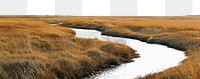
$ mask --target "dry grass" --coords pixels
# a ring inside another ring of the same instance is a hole
[[[80,28],[85,28],[99,30],[103,32],[103,34],[107,35],[123,37],[138,39],[145,42],[162,44],[171,47],[181,50],[185,50],[187,51],[186,55],[188,56],[188,59],[182,62],[182,65],[172,68],[160,73],[152,74],[144,78],[147,79],[199,79],[200,77],[200,72],[199,74],[200,68],[199,50],[200,46],[200,17],[198,16],[183,16],[179,17],[67,17],[45,18],[40,19],[42,20],[49,23],[54,22],[63,22],[62,26]]]
[[[151,43],[158,43],[181,50],[185,50],[190,47],[196,46],[200,46],[198,43],[199,43],[200,23],[200,17],[196,16],[185,16],[181,17],[74,17],[46,18],[40,19],[50,23],[53,22],[63,22],[63,26],[78,28],[99,30],[103,32],[103,34],[107,35],[123,37],[131,38],[135,39],[139,39],[139,40]]]
[[[94,39],[83,39],[74,37],[74,33],[70,30],[66,28],[60,27],[53,27],[41,22],[42,21],[48,23],[56,23],[63,22],[62,26],[80,28],[85,28],[99,30],[103,32],[103,34],[108,35],[131,38],[138,39],[145,42],[162,44],[171,47],[181,50],[186,50],[187,52],[188,59],[182,62],[180,66],[169,69],[163,72],[158,73],[149,75],[144,79],[199,79],[200,63],[199,55],[200,41],[200,16],[162,17],[61,17],[21,17],[20,18],[16,17],[15,18],[11,17],[8,19],[2,16],[1,23],[12,20],[15,22],[3,24],[12,24],[14,27],[9,27],[10,30],[2,30],[4,37],[0,37],[1,45],[4,46],[0,46],[2,51],[0,56],[1,60],[0,73],[0,77],[19,78],[78,78],[99,69],[97,68],[104,68],[110,65],[115,64],[120,64],[120,61],[126,62],[127,56],[129,60],[130,58],[127,52],[134,51],[122,46],[117,44],[106,42],[102,42],[98,40]],[[29,26],[34,25],[34,27],[39,26],[35,21],[39,22],[39,24],[48,26],[41,30],[36,28],[20,28],[23,26]],[[112,54],[106,53],[110,50],[107,48],[117,48],[118,50],[114,50],[110,53]],[[32,24],[28,23],[20,22],[15,23],[16,19],[18,21],[34,22]],[[4,26],[4,29],[9,28],[2,25],[2,29]],[[122,55],[119,51],[126,51],[126,53],[122,52]],[[72,48],[76,48],[75,52]],[[51,31],[56,29],[58,31]],[[23,43],[16,42],[18,41],[23,42]],[[19,25],[18,27],[13,25]],[[8,43],[6,41],[12,41]],[[15,36],[16,31],[18,31]],[[15,73],[20,73],[20,75]],[[30,39],[29,41],[26,39]],[[14,51],[13,53],[12,48]],[[83,72],[88,71],[85,73]]]
[[[119,44],[108,42],[104,42],[97,39],[91,39],[75,38],[75,32],[68,28],[64,27],[56,26],[52,26],[39,20],[41,18],[27,18],[21,17],[23,18],[1,18],[0,21],[0,75],[0,79],[58,79],[56,78],[63,79],[75,79],[84,77],[89,75],[95,71],[98,71],[102,69],[107,68],[111,65],[118,65],[124,62],[130,62],[132,58],[138,57],[134,50],[126,46]],[[118,49],[116,50],[110,50],[105,48]]]

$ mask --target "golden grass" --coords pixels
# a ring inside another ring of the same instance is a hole
[[[2,17],[0,20],[0,36],[1,47],[0,62],[5,63],[0,68],[0,77],[3,78],[3,77],[16,78],[16,73],[23,74],[21,75],[17,74],[17,78],[36,78],[76,78],[80,78],[80,76],[83,76],[85,71],[88,73],[92,72],[98,68],[104,68],[109,65],[114,64],[119,64],[119,61],[126,61],[125,58],[131,59],[128,55],[130,53],[124,53],[119,56],[118,51],[125,51],[129,52],[134,50],[131,50],[126,47],[116,44],[107,42],[103,42],[95,39],[83,39],[74,37],[74,32],[69,29],[57,26],[53,27],[45,23],[56,23],[63,22],[62,26],[68,27],[83,28],[93,29],[102,31],[104,35],[109,35],[123,37],[138,39],[146,42],[162,44],[171,47],[182,50],[186,50],[187,52],[188,59],[182,62],[180,66],[169,69],[163,72],[158,73],[149,75],[144,79],[199,79],[200,63],[199,55],[200,41],[200,16],[191,16],[169,17],[58,17],[34,17],[9,17],[9,19]],[[106,53],[108,52],[110,47],[119,49],[120,50],[114,51],[110,54]],[[32,24],[34,28],[28,28],[23,26],[32,26]],[[22,72],[20,68],[26,68]],[[30,68],[33,72],[28,72]],[[39,25],[45,25],[44,28]],[[24,21],[29,23],[19,22]],[[26,39],[32,39],[29,41]],[[8,30],[8,28],[11,29],[13,30]],[[13,70],[17,71],[15,73]],[[26,74],[23,72],[27,72]]]
[[[118,65],[125,62],[130,62],[132,58],[138,57],[134,50],[126,46],[119,44],[109,42],[101,41],[97,39],[87,39],[79,38],[75,37],[75,32],[70,29],[65,27],[55,26],[50,25],[42,21],[38,18],[0,18],[0,75],[0,79],[5,79],[3,78],[12,79],[58,79],[56,78],[65,79],[72,79],[81,78],[89,75],[95,71],[98,71],[102,69],[107,68],[111,65]],[[107,47],[113,49],[117,49],[117,51],[106,49]]]
[[[200,41],[200,17],[198,16],[181,16],[179,17],[66,17],[44,18],[39,18],[42,20],[50,23],[53,22],[63,22],[62,26],[80,28],[85,28],[99,30],[103,32],[103,34],[107,35],[123,37],[138,39],[145,42],[162,44],[171,47],[181,50],[185,50],[187,51],[186,55],[189,56],[187,60],[183,61],[181,65],[177,67],[171,68],[163,72],[158,73],[154,74],[151,74],[144,78],[145,79],[199,79],[200,77],[200,61],[199,55]]]

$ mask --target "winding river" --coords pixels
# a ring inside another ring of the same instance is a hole
[[[138,40],[125,38],[115,37],[107,36],[103,35],[102,36],[100,31],[93,30],[79,29],[74,29],[74,28],[72,29],[76,32],[76,36],[78,37],[87,38],[97,38],[104,41],[110,41],[123,44],[128,46],[136,50],[140,54],[140,58],[134,59],[132,59],[136,61],[134,62],[126,63],[116,67],[116,68],[109,69],[105,71],[103,71],[99,73],[89,77],[91,79],[132,79],[140,77],[142,77],[149,74],[163,71],[172,67],[179,66],[177,65],[181,64],[180,62],[187,58],[184,53],[185,52],[181,51],[161,45],[157,44],[149,44],[145,42],[142,42]]]

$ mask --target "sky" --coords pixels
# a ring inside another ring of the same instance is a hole
[[[80,13],[85,16],[110,16],[111,11],[110,8],[110,0],[82,0],[82,9]],[[165,0],[137,0],[137,15],[140,16],[164,16],[165,14]],[[28,15],[55,15],[55,0],[28,0],[27,3],[27,11]],[[193,0],[192,11],[193,14],[200,14],[200,0]],[[66,7],[70,7],[70,9],[74,9],[73,6],[66,5]],[[1,8],[4,7],[0,5],[0,14],[4,12],[1,12]],[[120,6],[127,6],[123,4],[121,5],[117,4]],[[8,0],[11,1],[13,0]],[[73,10],[76,11],[78,10]],[[66,14],[69,15],[71,14]],[[132,10],[131,8],[130,10]]]
[[[28,15],[54,15],[55,13],[55,0],[28,0]]]
[[[109,16],[110,14],[110,0],[83,0],[82,6],[83,5],[82,7],[83,11],[82,9],[83,13],[82,11],[84,17],[85,16]]]
[[[165,16],[165,0],[138,0],[138,13],[137,11],[138,16]]]
[[[200,15],[200,0],[193,0],[193,7],[192,5],[193,9],[193,14],[196,15]]]
[[[12,14],[17,15],[24,15],[22,14],[27,13],[27,0],[20,0],[20,3],[19,0],[0,0],[0,15],[14,15]]]

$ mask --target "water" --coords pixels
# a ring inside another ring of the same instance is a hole
[[[135,62],[131,62],[129,63],[123,64],[115,68],[104,71],[99,74],[98,74],[91,76],[90,75],[90,79],[131,79],[136,78],[140,76],[144,76],[152,73],[164,71],[164,70],[172,67],[177,66],[181,63],[180,62],[187,58],[184,53],[185,52],[181,51],[161,45],[155,44],[150,44],[133,39],[123,38],[118,37],[114,37],[102,35],[100,31],[93,30],[79,29],[72,29],[76,32],[76,36],[78,37],[87,38],[97,38],[101,40],[108,41],[110,41],[123,44],[128,46],[138,51],[136,52],[139,53],[141,57],[133,60],[135,60]]]

